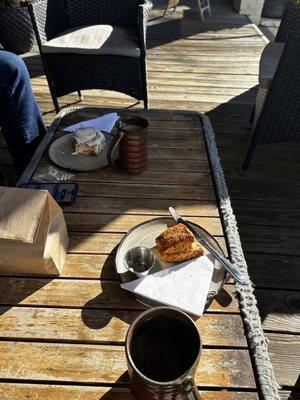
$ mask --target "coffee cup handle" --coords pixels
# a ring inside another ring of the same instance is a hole
[[[181,391],[184,400],[201,400],[201,398],[198,389],[196,385],[193,377],[188,377],[185,381],[181,389]]]
[[[115,167],[115,156],[114,158],[117,149],[124,135],[124,133],[123,131],[119,131],[119,135],[117,135],[112,143],[108,152],[107,159],[108,157],[108,162],[110,166]]]

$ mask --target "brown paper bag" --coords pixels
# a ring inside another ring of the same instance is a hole
[[[68,243],[68,237],[66,225],[62,210],[46,190],[38,190],[0,187],[0,274],[34,274],[59,275],[65,260]]]

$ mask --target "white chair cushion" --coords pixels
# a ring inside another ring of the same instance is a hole
[[[78,54],[101,55],[114,55],[140,58],[140,50],[137,41],[134,37],[133,33],[129,30],[108,25],[90,25],[92,26],[75,27],[67,29],[61,32],[60,35],[54,38],[42,45],[42,53],[69,53]]]
[[[272,81],[274,76],[281,56],[284,48],[284,43],[270,42],[266,46],[262,54],[260,59],[259,76],[259,83],[261,87],[265,89],[270,87]]]

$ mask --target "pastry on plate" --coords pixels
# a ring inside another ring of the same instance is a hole
[[[164,262],[168,263],[177,262],[181,262],[189,260],[203,255],[203,249],[196,239],[192,232],[183,224],[179,223],[167,229],[160,235],[156,238],[157,252],[159,256]]]
[[[93,154],[100,155],[103,150],[105,149],[106,145],[105,138],[104,134],[100,131],[96,131],[93,127],[87,127],[85,128],[80,128],[76,130],[74,134],[75,144],[75,154]]]

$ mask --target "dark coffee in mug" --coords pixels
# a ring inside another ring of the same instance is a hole
[[[182,320],[170,315],[154,315],[137,327],[132,337],[130,348],[132,359],[136,367],[143,375],[152,380],[159,382],[167,382],[175,380],[184,374],[195,362],[198,356],[200,347],[200,341],[199,336],[195,330],[194,326],[187,321]]]
[[[201,336],[194,322],[187,314],[173,307],[160,306],[144,311],[131,325],[126,336],[125,351],[132,390],[137,400],[201,400],[194,378],[201,354]]]

